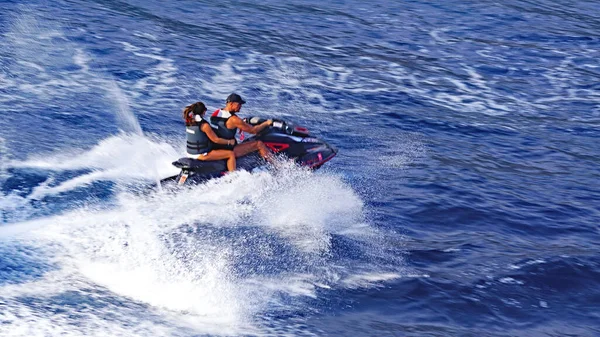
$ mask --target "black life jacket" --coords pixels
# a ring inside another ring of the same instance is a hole
[[[186,126],[187,144],[187,153],[193,155],[198,155],[206,153],[211,151],[211,142],[206,133],[201,130],[202,123],[209,123],[203,119],[199,123],[190,126]]]
[[[235,139],[235,135],[237,131],[237,128],[230,129],[225,126],[227,122],[233,115],[228,111],[222,109],[218,109],[212,114],[210,119],[211,123],[214,127],[216,133],[218,137],[225,139]]]

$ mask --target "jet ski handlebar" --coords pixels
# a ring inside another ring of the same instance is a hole
[[[255,117],[244,118],[243,121],[249,124],[253,125],[257,125],[267,121],[267,119],[260,117]],[[288,124],[284,121],[276,119],[272,119],[273,121],[273,127],[279,128],[283,128]]]
[[[272,119],[273,123],[271,127],[283,130],[287,133],[289,132],[289,128],[287,123],[284,121],[276,119]],[[258,125],[266,121],[267,121],[267,119],[260,117],[250,117],[248,118],[244,118],[243,121],[251,125]]]
[[[266,128],[263,132],[265,132],[271,128],[280,129],[285,133],[290,135],[307,136],[310,134],[306,128],[300,127],[294,125],[278,119],[273,119],[273,124],[270,128]],[[251,125],[257,125],[262,123],[266,121],[267,119],[260,117],[250,117],[242,119],[247,123]]]

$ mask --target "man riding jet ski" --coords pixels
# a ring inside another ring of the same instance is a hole
[[[282,154],[293,160],[298,164],[316,169],[332,158],[337,154],[337,149],[317,138],[311,136],[306,128],[298,127],[283,121],[265,120],[258,117],[243,120],[236,115],[245,102],[238,94],[231,94],[227,100],[225,108],[215,111],[211,117],[215,135],[208,138],[212,141],[210,145],[211,151],[231,151],[237,159],[235,165],[239,168],[250,170],[265,164],[265,160],[272,161],[272,153]],[[179,185],[199,183],[224,174],[227,168],[224,160],[220,160],[196,158],[190,152],[190,144],[188,135],[188,157],[179,159],[172,164],[182,170],[178,175],[161,180],[161,186],[175,183]],[[242,131],[255,135],[245,139],[238,144],[235,135],[238,128]]]
[[[212,125],[216,127],[215,132],[220,138],[234,140],[238,129],[242,132],[253,134],[258,134],[266,128],[273,125],[273,121],[270,119],[258,125],[253,126],[245,122],[236,115],[241,109],[243,104],[246,103],[239,94],[233,93],[227,97],[225,108],[216,110],[211,116],[210,120]],[[270,153],[262,141],[258,140],[252,140],[239,145],[236,140],[235,145],[216,145],[216,148],[220,148],[234,151],[235,157],[240,157],[254,151],[258,151],[264,159],[270,159]]]

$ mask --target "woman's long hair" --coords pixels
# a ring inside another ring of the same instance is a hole
[[[197,123],[195,120],[195,116],[199,114],[202,118],[207,109],[204,103],[202,102],[196,102],[192,104],[185,107],[183,111],[183,118],[187,127],[188,126],[196,125]]]

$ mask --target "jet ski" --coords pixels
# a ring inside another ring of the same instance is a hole
[[[274,153],[278,155],[283,155],[299,164],[313,169],[317,169],[337,155],[338,150],[334,147],[316,137],[312,136],[306,128],[298,126],[279,120],[274,120],[273,125],[268,127],[258,134],[244,139],[239,143],[260,140]],[[195,159],[184,157],[172,163],[176,167],[181,169],[180,174],[160,180],[161,186],[172,185],[188,185],[201,183],[213,178],[223,176],[227,171],[225,160],[209,161],[202,161]],[[265,160],[259,156],[258,152],[254,152],[247,155],[237,158],[237,170],[242,169],[250,171],[266,164]],[[267,120],[259,117],[245,118],[245,122],[251,125],[257,125]]]

